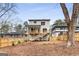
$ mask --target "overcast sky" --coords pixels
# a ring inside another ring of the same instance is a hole
[[[27,4],[21,3],[23,4],[19,3],[17,5],[17,13],[18,11],[17,17],[19,18],[19,22],[21,19],[21,22],[28,21],[28,19],[51,19],[51,24],[53,24],[55,20],[60,19],[64,19],[64,18],[61,7],[60,8],[60,4],[56,3],[25,3]],[[72,4],[66,4],[66,5],[68,8],[70,15],[72,11]]]

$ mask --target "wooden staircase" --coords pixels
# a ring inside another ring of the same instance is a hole
[[[29,40],[34,41],[48,41],[49,39],[49,33],[41,35],[37,35],[33,36],[35,35],[29,35]]]

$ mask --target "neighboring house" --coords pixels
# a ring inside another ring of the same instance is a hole
[[[50,19],[29,19],[28,32],[28,34],[44,34],[49,33],[50,25]]]
[[[51,31],[53,35],[57,36],[64,33],[67,33],[68,29],[67,31],[67,25],[58,25],[60,26],[56,25],[52,25],[52,27]],[[75,32],[79,32],[79,26],[77,24],[76,27]]]

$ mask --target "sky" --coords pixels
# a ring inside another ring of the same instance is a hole
[[[17,13],[16,17],[20,18],[17,20],[21,22],[28,21],[28,19],[50,19],[51,20],[50,23],[52,24],[56,21],[54,20],[62,19],[63,21],[64,17],[64,16],[61,8],[59,3],[17,3],[19,4],[15,4],[17,5],[17,9],[16,9],[18,13]],[[72,11],[72,4],[68,4],[70,3],[66,4],[67,7],[70,15],[71,15]]]

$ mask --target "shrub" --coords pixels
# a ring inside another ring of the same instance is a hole
[[[14,42],[12,42],[12,46],[15,46]]]

